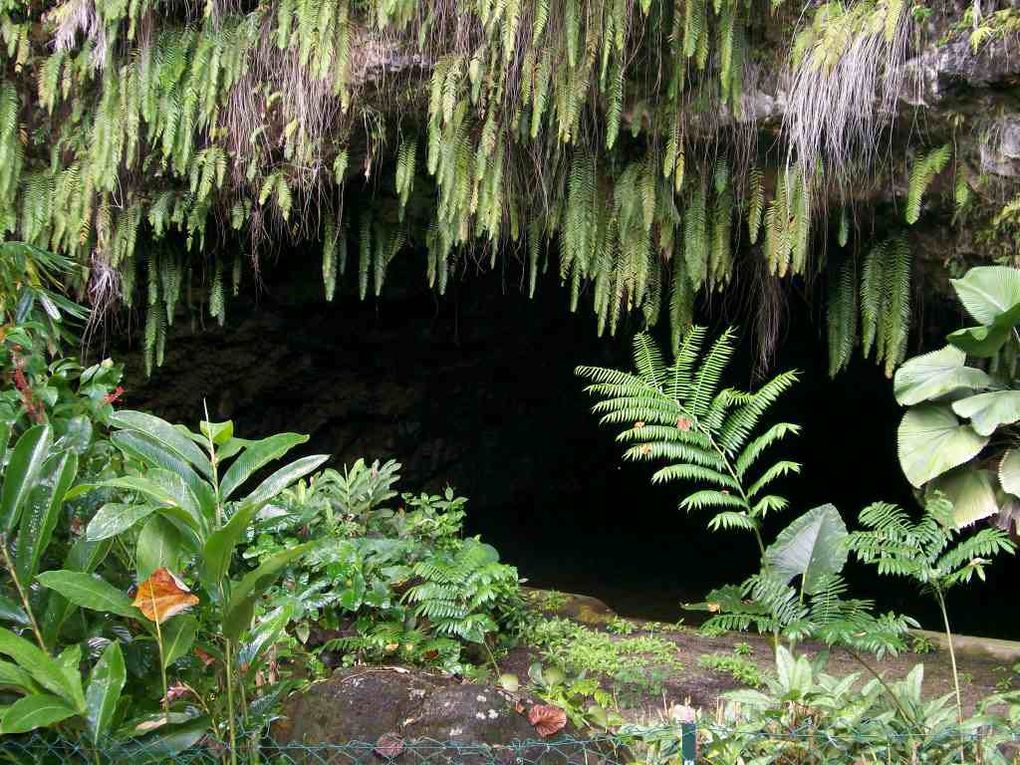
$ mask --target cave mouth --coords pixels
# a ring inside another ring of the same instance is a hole
[[[649,465],[623,465],[611,432],[598,426],[574,369],[579,363],[630,368],[630,332],[598,339],[591,315],[566,311],[566,295],[548,279],[531,301],[520,292],[519,274],[481,273],[452,284],[446,297],[438,297],[410,276],[393,275],[382,299],[362,301],[347,293],[325,304],[314,271],[292,261],[268,274],[257,296],[235,300],[225,328],[173,332],[164,364],[145,380],[137,350],[120,355],[128,361],[127,407],[148,409],[170,420],[195,424],[206,398],[212,418],[231,418],[241,435],[254,438],[285,430],[310,434],[308,450],[332,454],[334,467],[361,457],[402,462],[402,491],[439,491],[448,484],[469,499],[467,529],[493,544],[531,585],[594,595],[625,616],[671,621],[694,617],[680,604],[699,601],[711,587],[740,581],[756,569],[755,544],[737,532],[708,532],[707,515],[678,511],[679,486],[651,486]],[[791,296],[776,369],[799,368],[802,379],[777,407],[775,415],[802,425],[803,435],[780,448],[803,464],[803,471],[780,486],[793,509],[772,521],[767,538],[797,513],[826,502],[835,503],[851,527],[860,508],[880,498],[913,507],[910,489],[899,470],[894,449],[899,412],[890,383],[876,366],[858,358],[836,380],[830,380],[819,318],[801,297]],[[955,593],[954,626],[962,632],[1007,637],[1019,626],[1010,588],[1020,567],[1015,559],[995,566],[981,592]],[[855,594],[917,617],[925,627],[939,628],[937,613],[907,585],[852,566],[848,575]],[[726,379],[734,385],[748,385],[752,360],[746,337]],[[718,331],[726,322],[698,317]],[[966,608],[979,596],[986,608]]]

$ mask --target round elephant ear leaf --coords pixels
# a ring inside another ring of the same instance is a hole
[[[171,617],[188,609],[197,604],[199,600],[178,578],[165,568],[159,568],[139,585],[133,603],[148,619],[161,624]]]
[[[552,705],[534,705],[529,709],[528,720],[542,737],[549,737],[562,730],[567,723],[565,711]]]
[[[979,323],[986,326],[992,325],[999,317],[1014,309],[1020,302],[1020,269],[1004,266],[972,267],[962,278],[951,280],[952,285],[965,309]]]
[[[1000,462],[998,472],[1000,484],[1003,490],[1016,497],[1020,497],[1020,450],[1016,449],[1010,449],[1003,456]]]
[[[847,529],[837,509],[831,503],[811,509],[802,515],[780,532],[775,541],[766,551],[765,558],[769,574],[785,584],[798,576],[802,577],[803,590],[811,595],[835,574],[841,571],[848,557]]]
[[[991,436],[1000,426],[1012,424],[1020,420],[1020,391],[1003,390],[983,393],[952,402],[953,412],[964,419],[969,419],[973,428],[981,436]]]
[[[965,527],[978,521],[998,514],[999,508],[992,474],[986,470],[977,470],[963,469],[950,472],[934,483],[933,487],[944,494],[953,507],[952,516],[957,527]]]
[[[898,432],[898,455],[902,470],[910,483],[917,488],[952,469],[967,462],[978,454],[988,443],[989,439],[979,434],[968,424],[962,424],[948,405],[922,405],[908,410],[900,424]]]
[[[984,371],[966,366],[966,354],[961,350],[952,346],[947,346],[939,350],[910,359],[900,366],[894,376],[894,392],[897,402],[903,406],[911,406],[925,402],[985,388],[991,384],[991,379]]]

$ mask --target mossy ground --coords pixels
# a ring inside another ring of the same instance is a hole
[[[751,633],[706,635],[695,626],[623,619],[598,601],[585,596],[531,591],[528,597],[537,613],[538,625],[530,630],[528,643],[513,650],[501,663],[501,670],[527,678],[529,665],[537,661],[565,664],[566,670],[599,677],[603,687],[613,695],[625,720],[654,721],[673,704],[684,704],[710,711],[716,709],[724,692],[751,685],[773,671],[773,654],[769,639]],[[1006,644],[1000,645],[997,656],[982,650],[982,641],[966,637],[958,641],[957,650],[965,706],[971,708],[989,694],[1009,688],[1020,688],[1020,674],[1014,673],[1014,665],[1020,658],[1020,644],[1015,644],[1017,659],[1010,660]],[[948,653],[934,641],[915,640],[919,652],[910,651],[878,660],[865,657],[871,667],[888,678],[901,678],[918,662],[925,666],[925,687],[931,698],[952,692],[952,678]],[[863,684],[871,675],[862,664],[842,648],[829,651],[828,673],[840,676],[858,673]],[[825,648],[810,642],[798,647],[812,656]]]

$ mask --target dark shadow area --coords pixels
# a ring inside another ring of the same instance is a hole
[[[413,275],[391,274],[383,299],[360,302],[347,290],[332,304],[323,303],[314,261],[301,264],[290,258],[277,274],[269,273],[259,299],[235,300],[225,329],[210,327],[204,332],[175,331],[169,341],[165,365],[145,381],[137,353],[130,354],[127,406],[149,408],[169,419],[196,424],[205,395],[213,418],[233,418],[240,434],[253,437],[287,429],[311,434],[308,450],[333,453],[336,465],[357,458],[395,458],[403,463],[404,490],[439,490],[448,482],[469,499],[469,529],[494,544],[532,585],[598,595],[623,615],[672,620],[682,616],[681,602],[699,600],[713,586],[741,580],[756,568],[757,548],[739,532],[707,532],[707,516],[678,511],[681,486],[652,487],[648,465],[623,465],[611,432],[598,426],[572,369],[579,364],[629,366],[630,334],[600,339],[586,310],[569,314],[566,294],[547,278],[533,301],[520,294],[519,275],[481,274],[454,283],[447,297],[437,298]],[[874,365],[856,358],[847,372],[830,382],[821,325],[802,299],[793,296],[776,367],[802,369],[803,379],[775,413],[804,427],[802,437],[778,448],[804,464],[802,475],[786,480],[782,487],[793,509],[770,522],[769,538],[798,512],[832,501],[851,525],[864,505],[880,498],[912,506],[911,492],[897,465],[895,439],[900,412],[893,399],[891,382]],[[995,568],[989,583],[951,598],[959,631],[1020,638],[1010,586],[1020,567],[1014,559]],[[909,587],[855,566],[849,574],[856,593],[918,617],[927,627],[939,628],[935,611]],[[728,377],[732,385],[747,385],[751,366],[750,344],[745,341]]]

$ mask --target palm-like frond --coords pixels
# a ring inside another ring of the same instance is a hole
[[[577,374],[590,382],[585,391],[600,400],[592,407],[602,424],[619,426],[618,440],[627,444],[624,459],[664,463],[652,476],[653,483],[679,481],[697,487],[679,503],[683,509],[710,509],[718,512],[709,525],[715,528],[741,528],[757,531],[762,515],[786,505],[782,497],[762,496],[766,488],[782,476],[799,471],[799,464],[782,459],[766,466],[758,464],[770,447],[800,430],[795,424],[779,422],[762,431],[761,421],[768,408],[798,379],[795,372],[782,373],[752,392],[722,387],[725,371],[734,352],[735,334],[731,329],[724,332],[706,348],[706,328],[694,326],[681,337],[673,364],[667,364],[659,347],[647,334],[639,334],[634,341],[635,373],[597,367],[578,367]]]

